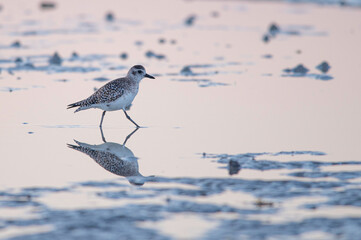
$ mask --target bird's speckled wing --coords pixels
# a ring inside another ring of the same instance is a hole
[[[68,147],[77,150],[86,154],[89,156],[96,162],[105,169],[117,175],[128,177],[129,176],[137,176],[139,175],[138,168],[138,164],[134,162],[129,161],[125,161],[120,158],[114,154],[109,152],[97,150],[92,149],[88,147],[79,146],[70,144],[68,144]]]
[[[124,78],[120,78],[112,81],[103,86],[99,89],[96,92],[86,99],[84,101],[81,106],[87,106],[95,104],[104,103],[108,103],[114,101],[120,97],[124,94],[124,90],[128,84],[130,84],[128,79]]]

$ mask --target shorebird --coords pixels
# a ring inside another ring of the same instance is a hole
[[[85,99],[68,105],[67,109],[75,107],[79,107],[75,111],[75,113],[84,110],[92,108],[98,108],[103,110],[103,111],[99,127],[101,128],[106,111],[111,111],[122,110],[129,121],[130,120],[138,129],[139,125],[133,121],[126,111],[130,106],[132,102],[137,94],[139,89],[139,83],[144,77],[154,79],[154,77],[146,73],[146,71],[144,67],[140,65],[134,65],[128,72],[126,77],[116,79],[106,84],[89,97]]]
[[[138,158],[134,156],[133,152],[128,148],[125,145],[128,140],[139,128],[137,128],[131,133],[127,136],[123,144],[119,144],[114,142],[106,142],[103,133],[102,129],[101,130],[102,138],[104,142],[103,144],[93,145],[74,140],[77,145],[67,144],[69,148],[76,150],[80,152],[84,153],[90,157],[103,168],[112,173],[117,175],[126,177],[131,184],[136,185],[143,185],[147,179],[139,171]]]

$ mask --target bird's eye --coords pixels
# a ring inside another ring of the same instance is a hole
[[[141,74],[143,72],[140,70],[138,70],[138,73]]]

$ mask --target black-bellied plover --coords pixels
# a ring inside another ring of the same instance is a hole
[[[67,144],[69,148],[79,151],[84,153],[90,157],[103,168],[112,173],[117,175],[126,177],[131,184],[136,185],[143,185],[147,179],[139,172],[138,160],[130,149],[125,146],[127,140],[140,128],[136,128],[133,132],[128,135],[123,143],[124,144],[120,144],[112,142],[106,142],[102,131],[101,131],[104,144],[94,145],[84,143],[74,140],[77,145]]]
[[[154,79],[154,77],[146,73],[145,68],[140,65],[134,65],[128,72],[127,76],[123,78],[119,78],[112,81],[106,84],[89,97],[83,100],[68,105],[68,108],[79,107],[74,113],[91,108],[98,108],[104,110],[102,114],[101,120],[99,126],[102,127],[103,119],[105,115],[106,111],[110,111],[123,110],[127,118],[139,129],[139,125],[132,120],[126,111],[130,106],[132,102],[137,94],[139,89],[139,84],[141,80],[145,77],[149,78]]]

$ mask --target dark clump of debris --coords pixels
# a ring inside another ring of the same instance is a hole
[[[233,175],[238,174],[241,168],[240,163],[238,161],[230,160],[228,164],[228,167],[229,175]]]
[[[53,56],[48,60],[49,64],[54,65],[61,65],[63,60],[62,59],[56,51]]]
[[[49,1],[45,1],[40,3],[40,8],[44,10],[48,10],[53,9],[57,6],[56,5],[54,2]]]
[[[21,57],[17,57],[14,61],[18,68],[19,67],[23,69],[34,69],[35,67],[32,63],[28,62],[24,62],[24,61]]]
[[[262,39],[265,43],[268,43],[270,40],[270,36],[267,34],[265,34]]]
[[[31,63],[26,63],[22,66],[25,68],[31,69],[35,69],[35,66]]]
[[[120,56],[121,59],[126,60],[128,58],[128,54],[124,52],[125,53],[121,53]]]
[[[291,77],[308,77],[313,79],[326,81],[334,79],[333,78],[333,77],[329,75],[326,74],[330,68],[329,64],[328,63],[324,61],[315,68],[319,70],[323,73],[322,74],[310,73],[308,72],[311,71],[301,64],[300,64],[293,68],[288,68],[283,70],[286,74],[282,76]]]
[[[330,66],[326,61],[324,61],[321,63],[317,66],[316,65],[316,69],[320,70],[322,73],[327,73],[331,67]]]
[[[161,38],[158,40],[159,44],[163,44],[167,42],[166,41],[164,38]]]
[[[194,25],[194,23],[196,19],[196,15],[192,15],[188,16],[185,20],[184,23],[186,26],[190,26]]]
[[[18,57],[15,59],[15,63],[18,64],[19,64],[23,62],[22,58]]]
[[[165,55],[161,54],[157,54],[150,50],[145,53],[146,57],[151,58],[155,58],[159,60],[165,59]]]
[[[269,27],[269,30],[268,31],[273,37],[280,32],[280,28],[276,23],[272,23]]]
[[[297,65],[296,67],[289,69],[291,68],[284,69],[284,72],[294,74],[300,75],[304,75],[308,73],[307,72],[310,70],[308,69],[301,64]]]
[[[71,56],[71,58],[78,58],[79,56],[77,52],[73,52]]]
[[[185,66],[181,69],[180,74],[186,76],[190,76],[194,75],[193,71],[191,70],[190,66]]]
[[[112,12],[108,12],[105,17],[106,21],[111,22],[113,22],[115,19],[114,14]]]
[[[79,54],[78,53],[74,51],[71,55],[70,59],[71,61],[79,59]]]
[[[266,43],[267,43],[271,40],[269,39],[276,37],[276,35],[280,33],[280,28],[276,23],[272,23],[269,27],[267,33],[264,34],[262,40]]]
[[[21,46],[21,45],[20,41],[15,41],[9,46],[15,48],[20,48]]]
[[[164,38],[159,38],[158,41],[158,43],[163,45],[164,44],[168,43],[172,45],[175,45],[177,42],[177,40],[173,39],[168,40]]]

